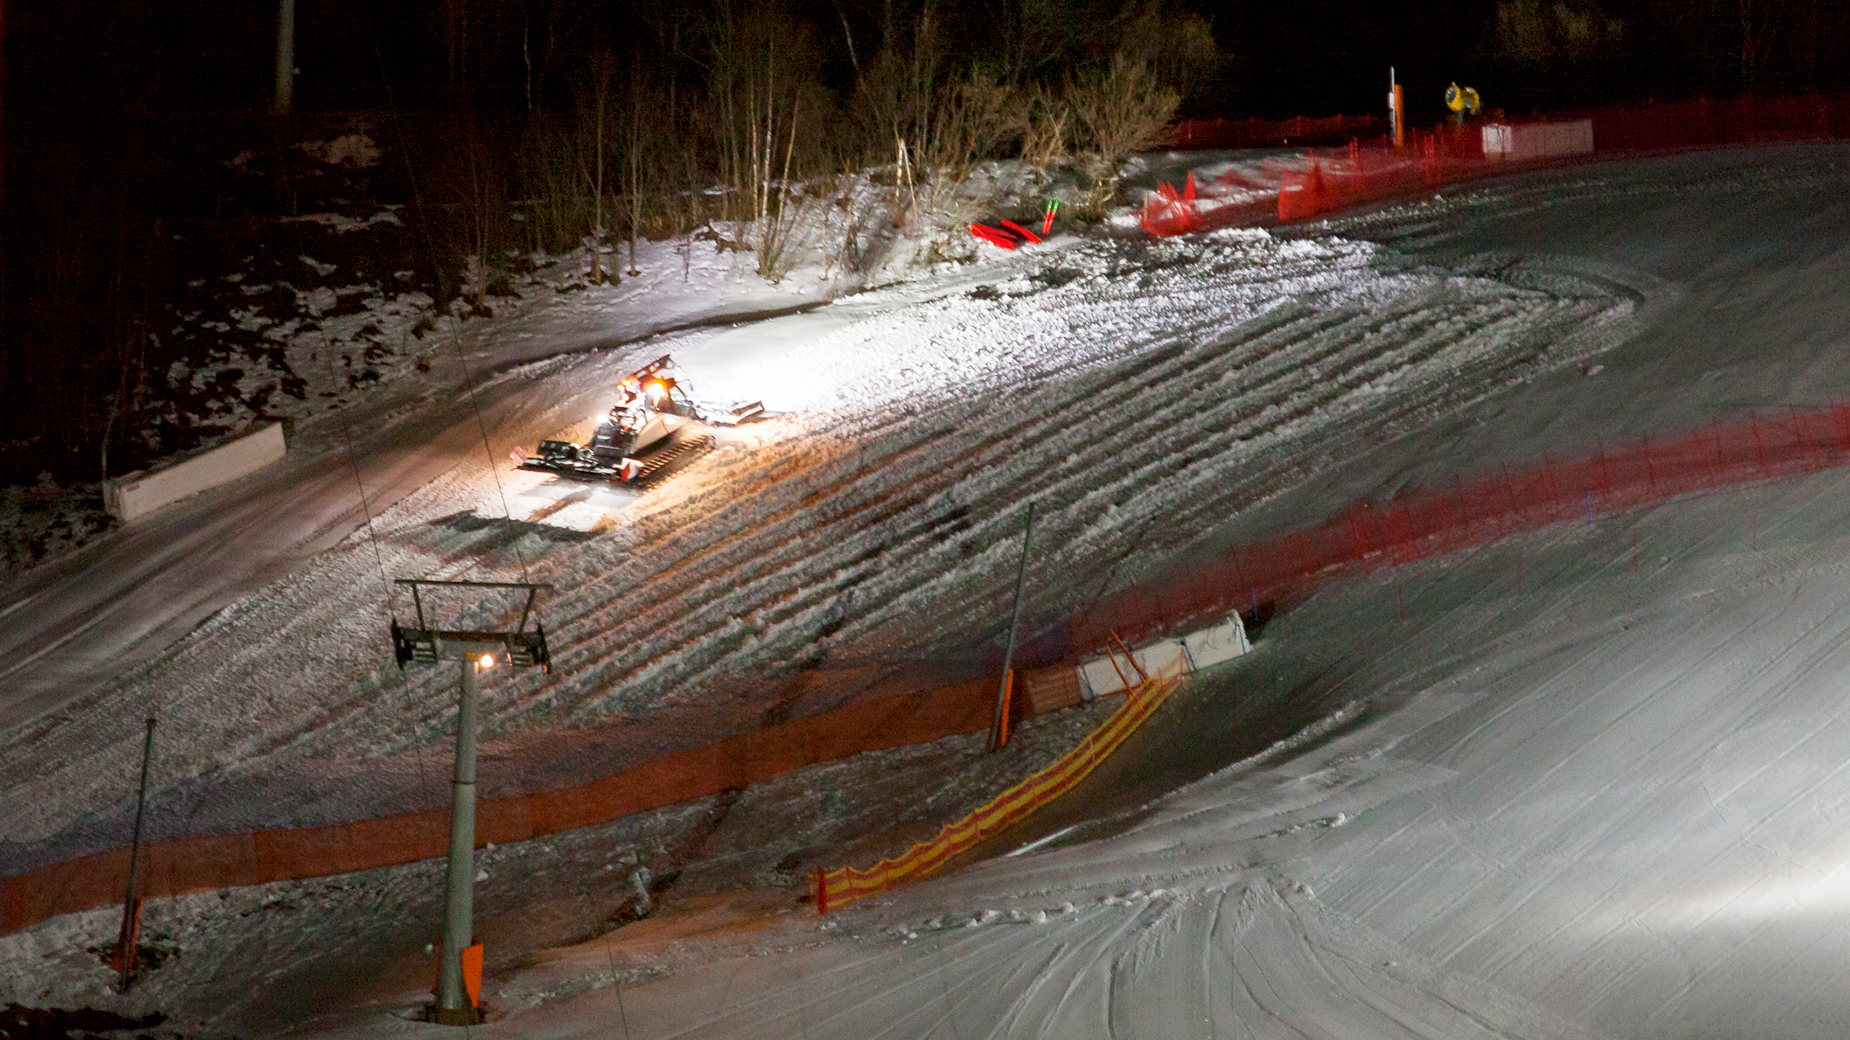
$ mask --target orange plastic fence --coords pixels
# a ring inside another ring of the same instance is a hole
[[[1133,688],[1120,708],[1076,748],[964,818],[945,826],[934,839],[916,844],[898,857],[886,859],[865,870],[843,867],[809,876],[810,891],[819,908],[839,906],[931,875],[956,856],[1005,829],[1076,785],[1106,758],[1158,708],[1180,682],[1179,677],[1152,679]]]
[[[985,732],[991,727],[996,680],[984,679],[921,692],[864,701],[839,710],[774,726],[650,761],[611,776],[567,788],[484,800],[477,807],[476,844],[512,842],[617,820],[625,816],[767,780],[804,765],[848,757],[863,751],[928,742],[955,734]],[[322,826],[222,835],[196,835],[149,843],[143,848],[144,893],[157,897],[365,870],[440,857],[447,853],[449,811],[443,809]],[[118,847],[0,879],[0,934],[11,933],[58,915],[121,902],[130,851]],[[1023,676],[1028,696],[1017,698],[1017,715],[1050,710],[1078,697],[1068,666]]]
[[[1192,564],[1186,572],[1110,595],[1069,625],[1069,646],[1097,650],[1111,645],[1113,630],[1133,644],[1201,617],[1284,598],[1333,567],[1368,568],[1399,564],[1493,541],[1511,533],[1706,489],[1850,465],[1850,406],[1839,405],[1765,416],[1611,449],[1600,443],[1592,455],[1515,470],[1507,468],[1378,503],[1364,501],[1330,522],[1241,548],[1220,560]],[[478,807],[477,842],[506,843],[591,825],[765,780],[808,764],[990,728],[995,678],[925,692],[873,700],[657,759],[609,777],[559,790],[486,800]],[[447,848],[448,813],[445,809],[327,826],[171,839],[146,846],[144,893],[156,897],[378,868],[442,856]],[[117,903],[124,888],[129,856],[126,848],[102,851],[0,880],[0,934],[9,934],[52,917]],[[1024,673],[1016,714],[1032,714],[1077,703],[1078,687],[1070,665]]]
[[[1362,501],[1326,523],[1239,548],[1218,561],[1200,561],[1159,581],[1113,593],[1072,624],[1069,643],[1076,648],[1110,648],[1113,630],[1132,643],[1175,629],[1185,621],[1288,596],[1296,588],[1331,568],[1372,568],[1400,564],[1487,543],[1516,532],[1699,491],[1850,464],[1850,407],[1835,405],[1713,426],[1672,437],[1646,438],[1614,449],[1599,441],[1588,456],[1518,469],[1505,468],[1382,502]]]
[[[1305,166],[1273,170],[1280,182],[1274,208],[1245,201],[1230,204],[1220,197],[1233,183],[1212,186],[1198,198],[1163,185],[1147,199],[1139,223],[1159,238],[1220,228],[1301,219],[1430,187],[1509,172],[1512,162],[1483,154],[1481,123],[1411,132],[1406,148],[1394,149],[1386,138],[1372,133],[1380,124],[1356,117],[1278,122],[1189,121],[1172,128],[1170,148],[1240,147],[1279,142],[1281,136],[1300,141],[1341,135],[1345,124],[1355,129],[1347,146],[1307,152]],[[1595,148],[1603,152],[1850,137],[1850,96],[1809,95],[1614,107],[1553,117],[1590,120]],[[1570,156],[1559,160],[1529,160],[1528,164],[1578,160]],[[1274,128],[1295,126],[1299,132],[1280,134]]]

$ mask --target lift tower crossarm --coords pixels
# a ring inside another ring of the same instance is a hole
[[[526,628],[538,592],[552,590],[551,584],[401,579],[395,583],[411,587],[417,618],[416,627],[401,626],[394,617],[391,627],[395,658],[401,670],[412,663],[433,664],[440,660],[474,660],[477,654],[500,650],[514,667],[538,667],[550,674],[551,660],[543,625],[538,625],[529,633]],[[513,630],[493,631],[432,628],[425,619],[419,588],[425,586],[507,589],[525,589],[527,593],[519,623]]]

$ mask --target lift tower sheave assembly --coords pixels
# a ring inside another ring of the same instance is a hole
[[[471,1025],[482,1021],[479,999],[482,952],[474,941],[472,911],[476,738],[480,674],[502,664],[518,668],[537,666],[550,673],[551,661],[543,626],[525,631],[538,592],[553,588],[547,584],[396,579],[398,584],[410,586],[417,615],[415,627],[401,626],[395,617],[390,628],[395,657],[401,670],[411,665],[455,661],[462,665],[452,796],[452,815],[446,879],[446,910],[441,944],[437,1001],[427,1009],[429,1020],[438,1024]],[[433,629],[425,620],[421,588],[454,587],[525,590],[527,594],[519,623],[510,631]]]

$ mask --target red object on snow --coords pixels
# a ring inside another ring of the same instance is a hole
[[[1017,248],[1021,241],[1006,231],[980,224],[972,224],[969,229],[973,235],[996,246],[1011,250]]]
[[[1025,228],[1009,220],[1004,219],[999,221],[1005,228],[1018,234],[1029,241],[1037,244],[1041,242],[1041,238]]]

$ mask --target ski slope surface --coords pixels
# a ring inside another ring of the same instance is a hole
[[[994,642],[993,608],[1013,574],[1008,539],[1029,496],[1047,541],[1029,568],[1039,610],[1056,617],[1108,586],[1243,539],[1319,520],[1360,497],[1787,405],[1821,404],[1850,394],[1850,148],[1806,146],[1658,157],[1527,175],[1315,225],[1144,244],[1092,239],[849,299],[810,313],[509,368],[489,384],[495,449],[582,425],[635,357],[671,349],[706,396],[761,397],[788,417],[747,429],[673,483],[637,499],[582,492],[466,457],[378,513],[379,549],[358,530],[213,617],[161,657],[0,746],[14,808],[0,810],[7,858],[25,866],[107,843],[120,830],[137,717],[121,706],[158,693],[179,745],[155,818],[200,829],[317,822],[421,804],[410,756],[441,753],[446,684],[383,672],[364,634],[383,616],[378,570],[445,577],[530,575],[561,587],[547,620],[561,647],[559,675],[491,688],[483,717],[509,763],[508,789],[571,777],[544,753],[549,734],[699,705],[715,730],[770,709],[732,678],[827,662],[934,659]],[[1547,528],[1468,553],[1335,583],[1268,622],[1255,654],[1199,677],[1083,788],[1000,840],[990,859],[824,918],[796,911],[618,930],[584,945],[533,954],[490,979],[488,1035],[669,1037],[1826,1036],[1850,1023],[1850,729],[1840,672],[1850,661],[1850,475],[1825,472]],[[411,992],[328,1014],[298,1031],[317,1036],[405,1036]],[[5,940],[20,958],[86,941],[68,925]],[[329,945],[351,944],[369,928],[359,909],[315,925]],[[624,745],[640,756],[704,736],[693,726]]]

